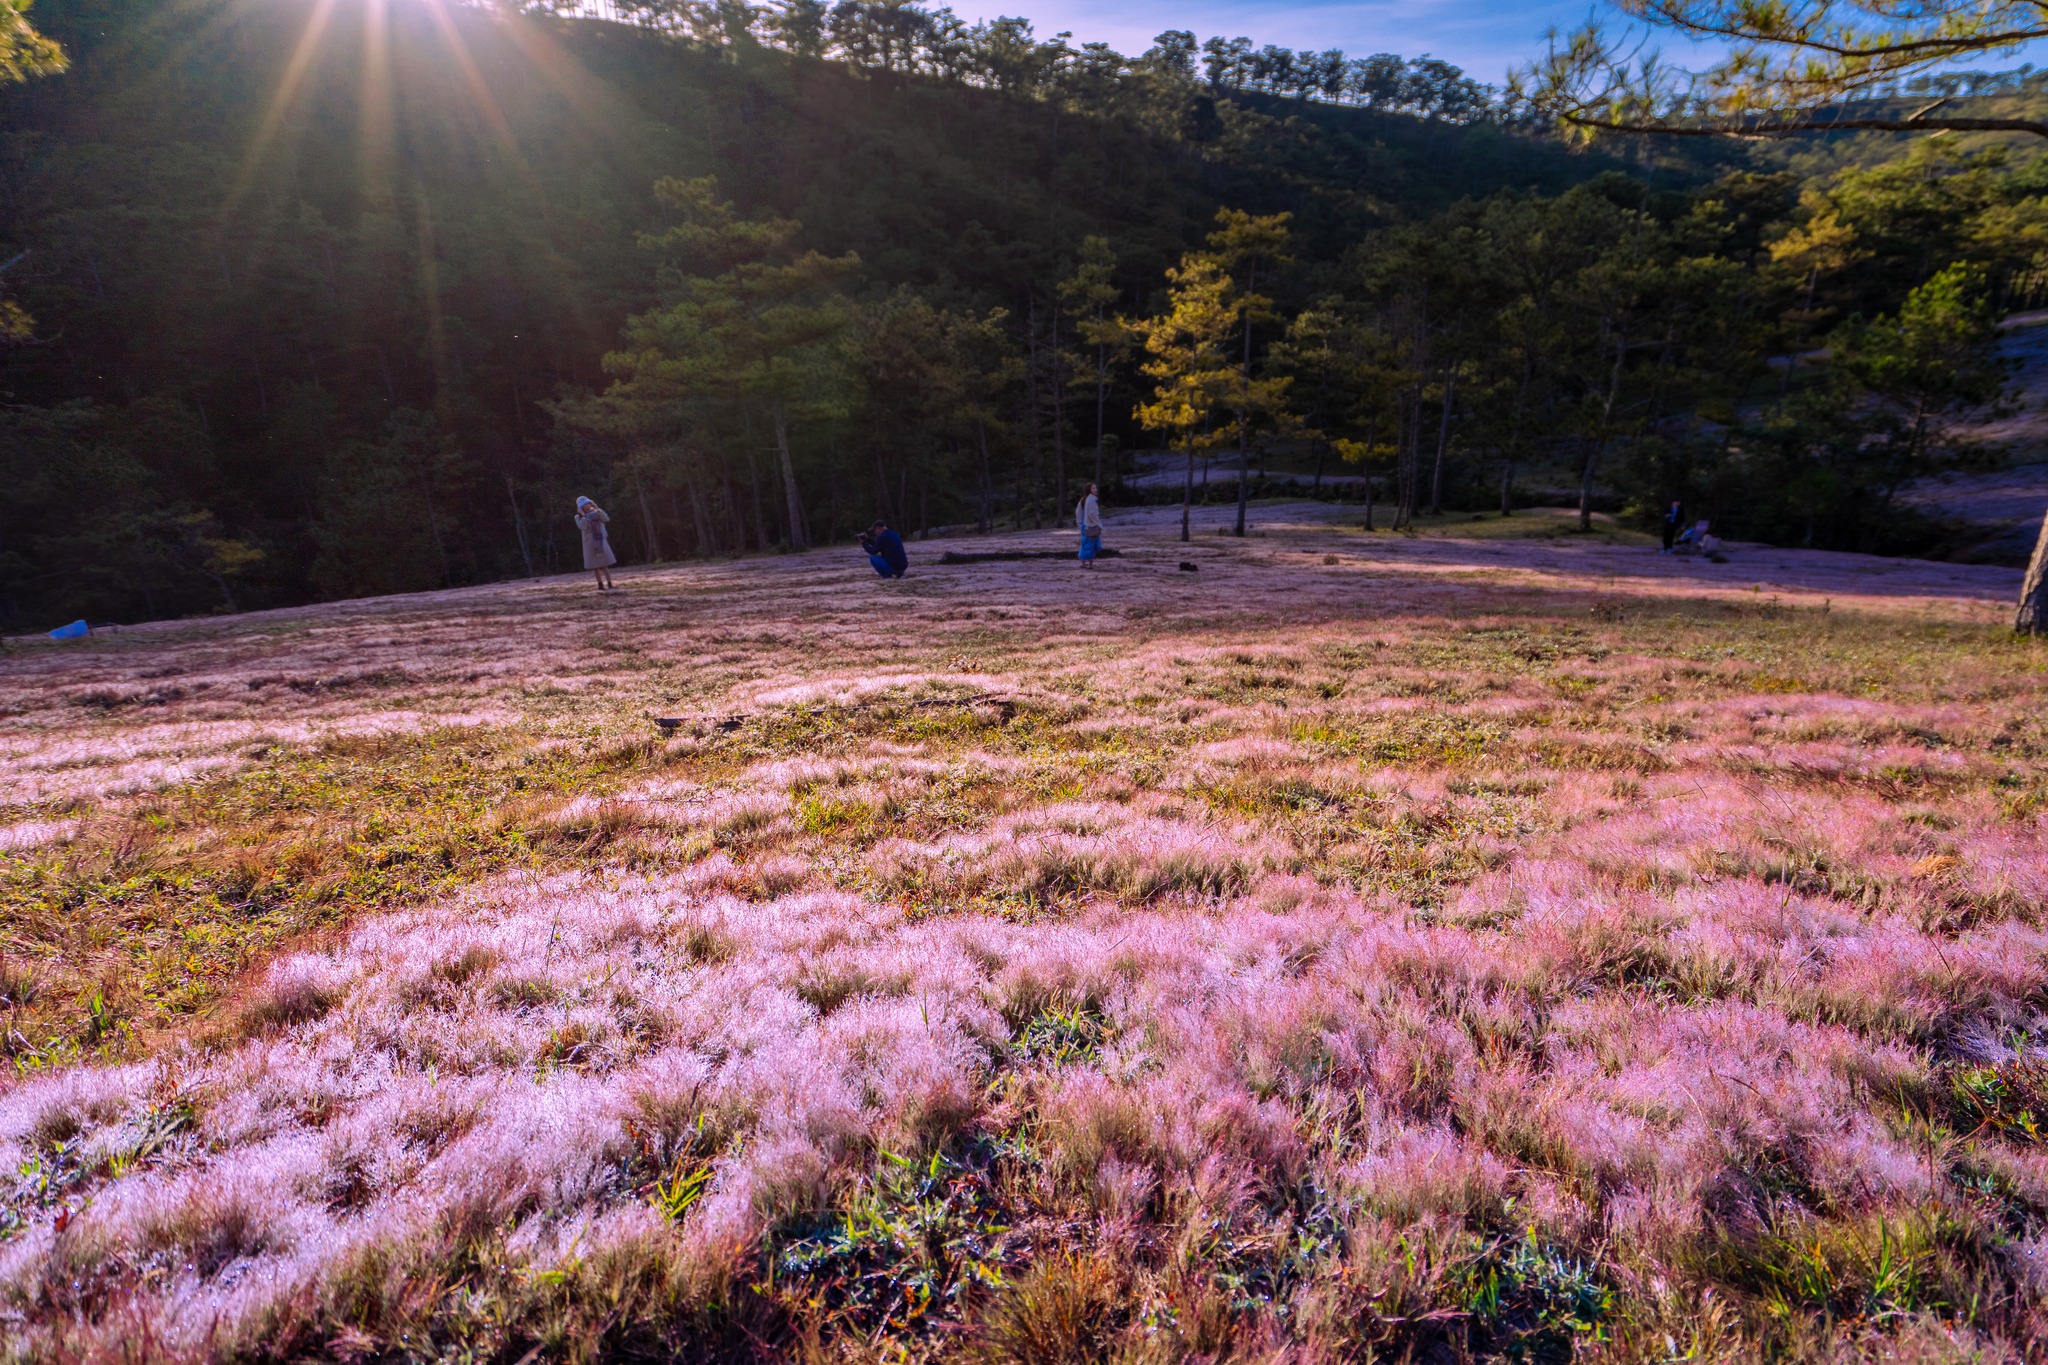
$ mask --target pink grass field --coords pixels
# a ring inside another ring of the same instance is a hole
[[[1274,506],[1243,542],[1148,511],[1110,519],[1116,561],[936,565],[940,550],[1072,544],[1048,533],[913,544],[913,575],[883,584],[850,552],[622,571],[616,596],[567,578],[138,628],[72,645],[17,640],[0,660],[0,985],[11,1065],[0,1085],[0,1355],[9,1360],[1614,1360],[2017,1361],[2048,1358],[2047,651],[2006,631],[2016,572],[1737,546],[1725,565],[1666,559],[1625,536],[1570,537],[1542,515],[1412,537],[1364,533],[1325,506]]]

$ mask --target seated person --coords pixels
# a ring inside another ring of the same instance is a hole
[[[870,529],[859,537],[861,548],[868,553],[871,565],[881,577],[891,579],[901,579],[908,570],[907,552],[900,535],[887,527],[885,522],[877,520]]]

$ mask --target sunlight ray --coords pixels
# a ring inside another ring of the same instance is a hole
[[[543,78],[594,131],[609,131],[616,128],[620,119],[627,111],[615,92],[598,79],[548,31],[536,25],[506,25],[505,35],[530,63],[533,70]]]
[[[435,399],[437,407],[446,401],[450,380],[445,316],[442,305],[438,250],[430,200],[423,185],[414,181],[412,196],[417,235],[418,285],[422,305],[426,316],[428,349],[435,380]]]
[[[320,42],[334,14],[337,0],[317,0],[317,4],[296,46],[275,93],[244,156],[242,163],[221,207],[221,218],[229,217],[253,185],[264,154],[276,136],[318,51]]]
[[[470,89],[477,108],[499,150],[522,181],[539,197],[540,181],[525,158],[510,125],[442,0],[426,0],[426,8],[445,42],[449,56],[454,60]]]
[[[425,0],[425,7],[470,90],[478,113],[496,146],[527,193],[541,227],[536,244],[550,258],[554,278],[565,278],[570,266],[561,255],[555,231],[556,221],[552,201],[542,182],[521,149],[516,136],[462,36],[444,0]],[[533,67],[561,91],[580,112],[586,105],[568,90],[557,69],[543,60],[534,60]],[[571,314],[580,325],[588,316],[580,303],[564,295]],[[530,57],[534,55],[525,43],[519,43],[520,50]],[[588,116],[600,123],[594,112]]]
[[[392,203],[391,169],[396,156],[394,91],[392,69],[389,0],[364,0],[365,20],[359,119],[360,128],[359,169],[365,201],[386,210]]]

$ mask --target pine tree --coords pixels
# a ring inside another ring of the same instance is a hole
[[[1246,533],[1249,474],[1249,437],[1254,424],[1281,416],[1290,380],[1284,376],[1260,377],[1255,373],[1254,330],[1259,323],[1273,321],[1272,300],[1258,292],[1264,274],[1288,262],[1290,213],[1260,217],[1237,210],[1223,209],[1207,242],[1209,257],[1233,282],[1227,301],[1242,343],[1239,363],[1225,388],[1224,403],[1233,416],[1239,457],[1238,499],[1234,534],[1242,538]]]
[[[1181,540],[1189,542],[1194,465],[1198,452],[1215,444],[1217,413],[1226,410],[1240,373],[1231,351],[1241,318],[1234,299],[1235,287],[1215,256],[1195,253],[1167,272],[1170,304],[1166,312],[1138,325],[1147,356],[1141,370],[1156,385],[1151,401],[1140,404],[1135,414],[1142,427],[1165,435],[1170,447],[1182,451],[1186,459]]]
[[[845,413],[845,359],[837,344],[852,315],[840,287],[860,266],[854,254],[830,258],[796,244],[802,227],[793,220],[771,217],[745,219],[717,195],[715,180],[663,180],[656,191],[683,221],[649,241],[676,261],[664,274],[673,303],[627,320],[625,348],[606,357],[605,368],[617,380],[605,397],[614,410],[631,409],[655,421],[661,407],[685,401],[733,401],[772,434],[784,496],[787,544],[800,551],[810,544],[791,438],[799,424],[832,419]]]
[[[68,59],[60,46],[37,31],[26,16],[34,0],[0,0],[0,84],[22,82],[32,77],[60,73],[68,67]]]
[[[1091,236],[1083,240],[1079,264],[1074,274],[1060,284],[1059,292],[1082,344],[1089,349],[1083,360],[1095,399],[1094,483],[1103,484],[1109,391],[1117,369],[1141,338],[1135,325],[1113,312],[1121,293],[1115,281],[1117,260],[1107,237]]]

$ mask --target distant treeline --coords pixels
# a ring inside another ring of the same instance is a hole
[[[969,23],[947,6],[933,8],[910,0],[773,0],[757,4],[739,0],[472,0],[483,8],[590,18],[625,24],[718,51],[765,45],[800,56],[837,60],[870,72],[909,75],[1015,93],[1091,98],[1118,82],[1199,82],[1215,93],[1253,93],[1405,113],[1462,124],[1486,121],[1534,128],[1545,120],[1507,88],[1482,83],[1441,58],[1380,53],[1355,58],[1340,50],[1296,50],[1240,36],[1199,38],[1192,30],[1163,31],[1145,53],[1131,58],[1100,42],[1073,45],[1067,32],[1041,39],[1032,21],[1016,16]],[[2048,75],[2029,63],[2005,71],[1947,72],[1870,86],[1859,103],[1915,96],[1970,97],[2048,92]]]
[[[1299,51],[1242,37],[1199,40],[1191,30],[1168,30],[1141,57],[1127,57],[1103,43],[1071,44],[1067,33],[1041,40],[1030,20],[1011,16],[969,24],[948,7],[930,8],[903,0],[786,0],[750,5],[738,0],[650,0],[639,5],[606,0],[531,0],[526,11],[591,17],[632,25],[712,48],[768,45],[802,56],[837,59],[866,70],[915,75],[1016,93],[1094,95],[1110,84],[1127,80],[1203,81],[1214,91],[1253,92],[1403,112],[1461,123],[1514,117],[1515,109],[1499,100],[1499,90],[1470,79],[1458,66],[1427,56],[1411,59],[1384,53],[1353,60],[1340,50]]]

